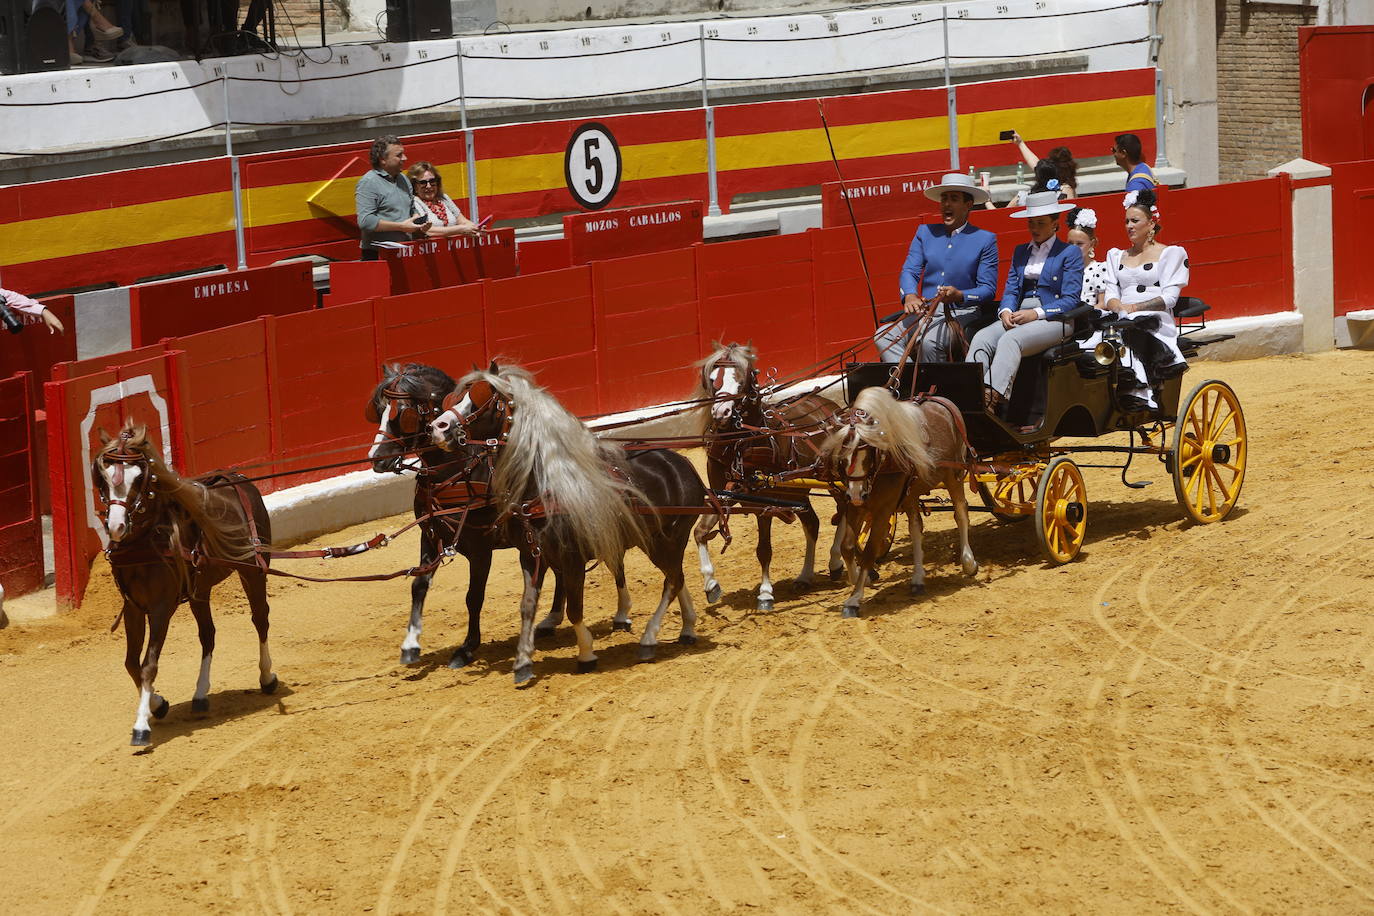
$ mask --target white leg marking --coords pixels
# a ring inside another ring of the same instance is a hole
[[[521,628],[517,646],[515,665],[516,669],[532,664],[533,639],[533,620],[538,599],[539,592],[529,571],[522,567],[522,576],[524,588],[521,603]]]
[[[957,481],[949,488],[953,496],[956,520],[959,532],[960,542],[960,555],[962,570],[968,576],[975,576],[979,567],[970,545],[969,538],[969,524],[967,499],[961,485]]]
[[[403,640],[402,649],[419,649],[423,625],[423,612],[421,607],[413,607],[410,614],[406,635]]]
[[[272,672],[272,661],[267,641],[265,640],[260,642],[259,650],[260,686],[265,686],[271,683],[274,676]]]
[[[833,571],[839,569],[845,565],[843,553],[843,542],[847,528],[847,519],[842,512],[835,527],[835,532],[830,551],[828,570]]]
[[[200,700],[207,697],[210,687],[210,676],[212,653],[203,656],[201,664],[200,671],[194,695],[194,699]]]
[[[683,587],[678,591],[677,598],[681,614],[682,623],[681,634],[685,636],[694,637],[697,616],[692,599],[687,588]]]
[[[644,631],[641,637],[640,644],[646,646],[657,646],[658,635],[666,608],[671,602],[674,596],[668,583],[665,581],[661,595],[660,602],[644,627]]]
[[[632,607],[632,596],[627,586],[620,586],[618,589],[618,600],[617,611],[614,618],[615,621],[629,624],[630,620],[630,611]]]
[[[578,645],[578,662],[587,662],[594,661],[597,657],[593,651],[593,636],[584,621],[573,625]]]
[[[796,580],[799,584],[810,584],[814,577],[814,566],[817,538],[811,535],[809,531],[804,530],[804,535],[806,539],[806,545],[802,569]]]
[[[705,591],[709,593],[719,585],[715,575],[714,566],[710,556],[709,545],[702,541],[698,546],[701,573],[703,578]]]
[[[150,721],[152,710],[161,706],[163,699],[152,690],[150,686],[146,685],[141,689],[134,730],[145,732],[150,731]]]
[[[762,579],[757,596],[759,601],[773,600],[773,584],[770,577],[769,568],[762,568]]]

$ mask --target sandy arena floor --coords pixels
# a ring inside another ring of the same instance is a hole
[[[894,553],[862,620],[840,620],[837,583],[800,596],[783,586],[774,612],[753,611],[753,532],[741,522],[723,564],[724,602],[702,617],[697,647],[675,646],[676,616],[670,616],[657,664],[634,664],[634,636],[608,631],[615,591],[599,571],[589,595],[602,670],[576,676],[571,633],[540,649],[532,690],[511,687],[517,596],[509,551],[496,565],[479,663],[459,672],[444,666],[463,633],[464,566],[444,569],[431,592],[421,665],[396,664],[409,598],[404,582],[332,586],[272,581],[274,657],[284,688],[273,698],[256,692],[256,646],[240,593],[222,591],[211,714],[190,713],[198,652],[189,612],[176,618],[158,686],[174,703],[145,753],[127,747],[137,697],[121,666],[123,635],[107,632],[116,606],[107,572],[98,568],[88,604],[73,616],[1,630],[0,897],[7,912],[348,912],[693,913],[759,907],[781,912],[1176,911],[1345,912],[1374,909],[1374,623],[1371,614],[1374,481],[1371,452],[1374,353],[1346,353],[1194,367],[1185,388],[1211,374],[1235,385],[1251,425],[1251,466],[1239,509],[1223,525],[1186,526],[1161,467],[1137,466],[1154,485],[1132,492],[1109,470],[1087,470],[1091,527],[1082,558],[1065,568],[1042,565],[1030,530],[977,516],[972,544],[984,568],[967,582],[952,561],[952,519],[936,515],[927,538],[929,596],[908,600],[909,553]],[[381,571],[412,562],[414,541],[360,559],[291,567],[320,574]],[[658,594],[646,563],[635,555],[636,633]],[[781,528],[777,579],[796,573],[802,540],[795,526]],[[325,543],[350,543],[397,524],[391,519],[332,534]],[[694,557],[687,581],[700,592]]]

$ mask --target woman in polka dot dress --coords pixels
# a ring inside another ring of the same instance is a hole
[[[1177,345],[1178,330],[1171,313],[1190,277],[1187,253],[1181,246],[1167,246],[1156,240],[1160,230],[1160,216],[1154,192],[1146,190],[1128,193],[1124,201],[1126,231],[1131,245],[1126,250],[1111,248],[1106,257],[1105,309],[1131,320],[1135,326],[1121,334],[1129,350],[1126,362],[1135,374],[1135,385],[1118,392],[1122,407],[1128,410],[1157,407],[1150,384],[1181,374],[1188,367]]]

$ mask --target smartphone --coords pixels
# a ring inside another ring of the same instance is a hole
[[[419,216],[416,225],[421,226],[427,225],[431,221],[431,217],[427,214],[423,214]]]
[[[493,216],[489,214],[481,219],[477,224],[477,228],[481,230],[485,229],[492,220]]]
[[[1002,141],[1010,141],[1014,139],[1016,135],[1016,131],[1014,130],[1002,130],[998,138]]]

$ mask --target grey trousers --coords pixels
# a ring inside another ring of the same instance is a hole
[[[985,384],[1004,396],[1008,396],[1023,356],[1038,354],[1069,338],[1072,333],[1072,325],[1066,322],[1050,319],[1040,319],[1008,330],[1004,328],[999,315],[998,321],[978,332],[971,341],[967,360],[983,364]]]
[[[919,315],[905,315],[902,319],[874,335],[874,342],[881,362],[896,363],[904,350],[910,333],[919,333]],[[933,325],[918,345],[916,352],[921,363],[946,360],[949,346],[949,327],[941,315],[932,319]]]

